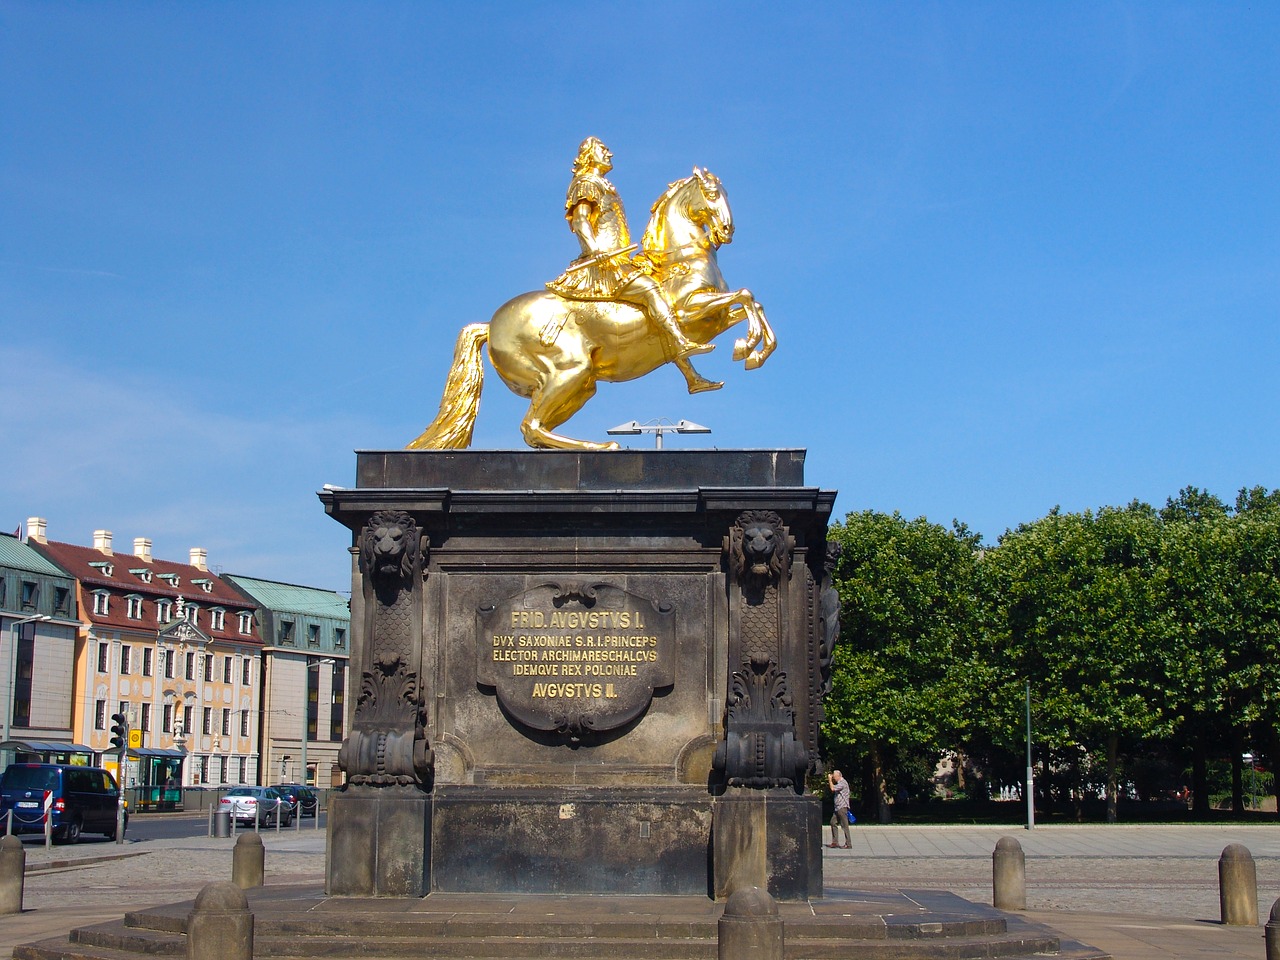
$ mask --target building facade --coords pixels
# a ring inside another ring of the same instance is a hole
[[[95,530],[92,547],[47,540],[44,519],[28,520],[28,543],[34,551],[69,574],[75,583],[79,616],[73,667],[71,726],[74,739],[101,754],[104,766],[116,768],[116,754],[110,751],[111,715],[119,713],[128,717],[132,732],[122,783],[159,791],[185,786],[259,782],[259,711],[262,676],[262,646],[254,604],[209,570],[205,550],[193,548],[186,563],[155,559],[148,538],[135,538],[132,553],[115,552],[110,531]]]
[[[76,642],[79,625],[74,579],[15,536],[0,535],[0,768],[17,759],[48,759],[60,762],[90,762],[91,756],[77,749],[72,721],[74,706],[72,694]]]
[[[223,578],[257,606],[263,646],[263,670],[260,750],[264,765],[263,783],[297,782],[326,787],[342,783],[337,764],[337,753],[345,735],[346,707],[349,685],[350,613],[348,599],[331,591],[226,573]]]

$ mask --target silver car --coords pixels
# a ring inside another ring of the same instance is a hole
[[[261,826],[275,825],[278,819],[281,826],[288,826],[293,822],[294,812],[292,804],[273,788],[258,786],[238,786],[231,789],[219,799],[218,812],[229,812],[233,820],[251,823],[255,821]]]

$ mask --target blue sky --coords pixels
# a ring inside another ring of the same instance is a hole
[[[1280,354],[1280,6],[1256,3],[1021,3],[675,4],[0,3],[0,362],[7,373],[0,415],[0,529],[43,515],[52,538],[87,544],[95,527],[112,529],[120,549],[147,535],[159,556],[178,560],[198,544],[226,571],[348,590],[347,532],[323,515],[315,490],[354,481],[354,450],[402,447],[434,416],[457,331],[560,272],[578,249],[561,216],[571,158],[584,135],[600,135],[614,151],[616,183],[637,229],[663,187],[699,164],[726,186],[738,231],[719,259],[729,284],[752,289],[778,332],[779,351],[756,372],[731,362],[732,332],[697,366],[726,388],[690,398],[673,366],[630,384],[606,385],[564,431],[593,440],[626,419],[688,418],[713,428],[711,436],[667,437],[668,447],[807,447],[807,481],[840,491],[836,514],[867,508],[966,522],[988,539],[1050,510],[1163,500],[1191,483],[1230,499],[1241,485],[1280,486],[1277,358]],[[519,449],[522,402],[489,376],[474,446]]]

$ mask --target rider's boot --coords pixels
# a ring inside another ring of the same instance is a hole
[[[676,359],[709,353],[715,348],[715,344],[709,343],[703,344],[687,339],[680,330],[672,313],[657,316],[658,325],[665,335],[666,345]]]

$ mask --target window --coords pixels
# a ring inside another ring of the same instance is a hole
[[[228,684],[232,682],[233,678],[233,659],[229,654],[223,657],[223,682]]]
[[[185,679],[193,681],[195,678],[195,653],[192,651],[188,651],[185,656]]]
[[[279,639],[281,644],[294,645],[294,629],[295,625],[293,621],[285,620],[281,620],[279,630]]]
[[[34,670],[35,624],[30,622],[18,626],[18,632],[14,663],[15,677],[11,682],[10,688],[12,700],[11,726],[29,727],[31,722],[31,705]]]
[[[151,714],[152,704],[144,702],[141,706],[140,725],[140,729],[144,732],[151,732]]]
[[[228,708],[222,708],[221,727],[221,734],[224,736],[230,736],[230,722],[231,710]]]
[[[319,678],[320,670],[318,666],[313,670],[309,666],[306,670],[307,683],[306,688],[306,708],[305,713],[306,735],[309,740],[318,740],[319,690]],[[303,771],[304,777],[307,771]]]
[[[249,736],[250,715],[248,710],[242,710],[240,713],[240,736],[245,737]]]
[[[39,587],[38,583],[24,580],[21,586],[21,609],[24,611],[34,611],[38,602],[39,594]]]
[[[308,647],[320,647],[320,625],[310,624],[307,629]]]
[[[162,651],[163,667],[163,674],[166,679],[173,679],[175,676],[175,652],[170,649]]]
[[[59,587],[54,587],[54,612],[65,616],[70,614],[70,597],[71,593],[69,588]],[[4,598],[0,595],[0,604]]]
[[[238,779],[239,783],[244,783],[246,779],[247,769],[247,758],[241,756],[238,761],[238,768],[239,772]]]
[[[343,738],[343,731],[345,711],[345,673],[342,662],[334,665],[332,672],[332,686],[330,718],[330,740],[340,742]]]
[[[169,573],[161,573],[159,575],[160,579],[164,580],[170,587],[177,588],[180,584],[180,579],[177,574]]]
[[[138,596],[130,596],[126,598],[127,600],[127,617],[130,619],[141,619],[143,603],[142,598]]]
[[[250,635],[252,631],[252,624],[253,618],[251,613],[247,612],[240,612],[238,615],[238,630],[241,635]]]
[[[216,608],[210,611],[210,628],[214,630],[221,630],[225,629],[225,611],[219,608]]]
[[[0,607],[4,606],[7,599],[7,582],[3,576],[0,576]]]
[[[97,672],[102,673],[107,673],[109,669],[109,644],[105,642],[99,642],[97,656]]]
[[[104,616],[109,614],[109,594],[105,591],[95,591],[93,598],[93,614]]]
[[[185,619],[194,626],[199,626],[199,608],[193,604],[185,604],[183,610]]]
[[[106,700],[95,700],[94,730],[106,730]]]
[[[136,576],[144,583],[148,584],[152,582],[152,571],[147,568],[131,568],[129,572]]]
[[[190,580],[193,586],[198,586],[206,593],[211,593],[212,589],[212,580],[205,578],[198,578]]]
[[[205,654],[203,658],[203,678],[205,682],[212,682],[214,678],[214,656],[211,654]]]
[[[161,730],[165,733],[171,733],[173,726],[173,705],[168,703],[164,703],[162,713],[162,725]]]
[[[156,602],[156,623],[163,624],[169,623],[172,619],[172,603],[168,600],[160,600]]]
[[[202,734],[212,734],[212,708],[205,706],[202,710]]]
[[[120,651],[120,667],[119,671],[121,675],[129,675],[131,671],[131,646],[126,644],[121,646]]]
[[[151,647],[147,647],[142,649],[142,672],[143,676],[148,677],[152,676],[153,672],[153,651]]]
[[[198,758],[199,774],[198,772],[199,779],[202,784],[208,782],[209,770],[209,756],[203,755]]]
[[[343,628],[335,628],[334,635],[334,644],[336,649],[344,649],[346,645],[346,630]]]
[[[252,659],[245,657],[242,664],[242,676],[241,683],[249,686],[252,682]]]
[[[187,705],[183,707],[183,731],[190,733],[193,729],[193,706]]]

